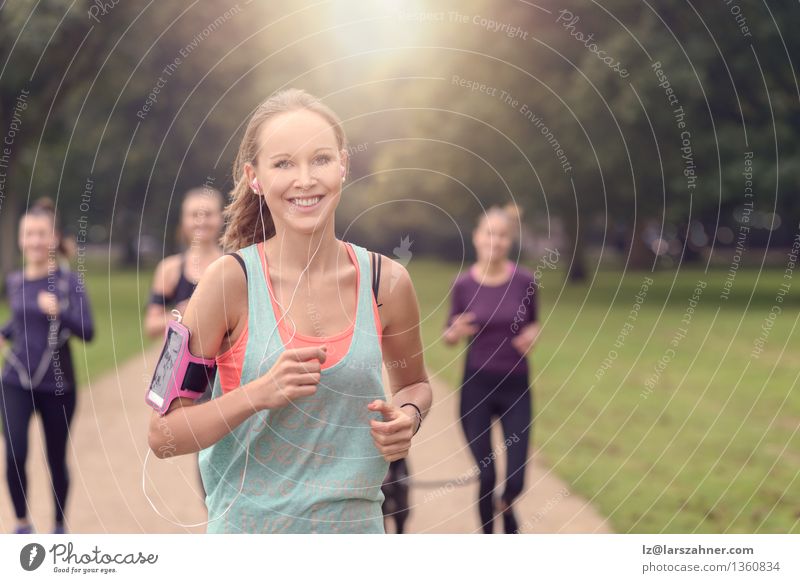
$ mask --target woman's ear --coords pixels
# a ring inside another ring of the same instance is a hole
[[[243,177],[246,181],[249,188],[258,194],[262,194],[261,193],[260,185],[257,178],[255,168],[251,163],[248,162],[244,164],[244,177]]]

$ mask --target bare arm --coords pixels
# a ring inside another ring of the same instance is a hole
[[[179,275],[175,276],[176,267],[180,266],[179,259],[176,264],[175,256],[164,258],[158,265],[154,273],[153,281],[150,293],[163,296],[169,296],[173,293],[177,283]],[[147,335],[152,338],[157,338],[164,335],[170,317],[162,305],[153,303],[148,303],[146,310],[144,327]]]
[[[477,333],[478,328],[474,323],[474,314],[467,311],[458,288],[458,279],[451,288],[450,301],[450,308],[446,324],[442,334],[442,338],[444,343],[449,346],[453,346],[460,342],[461,339]]]
[[[196,404],[190,399],[176,399],[163,417],[154,412],[151,416],[148,439],[150,447],[158,457],[169,457],[198,451],[216,443],[256,412],[286,406],[294,399],[313,394],[316,390],[320,376],[321,364],[325,359],[324,349],[313,347],[283,351],[275,364],[266,374],[226,394],[205,403]],[[189,347],[192,354],[212,359],[219,353],[228,332],[237,328],[241,318],[246,317],[247,292],[245,275],[234,258],[224,256],[210,265],[204,274],[189,302],[183,321],[191,334]],[[236,340],[230,337],[228,344]]]
[[[198,451],[218,441],[250,416],[256,410],[249,390],[234,391],[212,401],[197,405],[190,399],[176,399],[163,417],[154,412],[151,417],[149,436],[149,445],[158,457],[166,457]],[[182,322],[191,332],[189,347],[191,354],[208,358],[216,357],[226,332],[237,324],[236,306],[241,306],[242,299],[246,300],[246,280],[240,268],[236,274],[234,258],[224,257],[213,263],[201,279],[195,292],[189,302]],[[161,312],[162,317],[156,318],[154,313],[149,313],[148,328],[163,334],[162,322],[166,322],[162,307],[151,305],[148,310]],[[154,290],[158,293],[163,267],[163,261],[156,272]]]
[[[388,308],[384,315],[384,325],[382,346],[384,362],[388,370],[390,382],[391,404],[376,402],[370,403],[370,409],[380,411],[384,416],[384,422],[372,421],[372,435],[377,447],[389,462],[406,456],[410,447],[412,434],[416,431],[418,423],[415,407],[401,405],[410,403],[418,407],[424,417],[432,405],[432,392],[425,367],[419,327],[419,307],[412,281],[406,269],[400,264],[384,257],[387,277],[382,279],[379,291],[380,301]]]

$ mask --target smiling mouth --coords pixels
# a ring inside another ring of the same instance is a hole
[[[319,195],[318,196],[304,197],[300,197],[290,198],[289,201],[294,206],[302,208],[310,208],[316,206],[322,200],[323,196]]]

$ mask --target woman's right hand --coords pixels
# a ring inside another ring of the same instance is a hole
[[[451,342],[457,342],[463,338],[471,336],[478,332],[479,328],[474,322],[475,318],[474,314],[470,312],[465,312],[457,315],[453,318],[451,325],[447,329],[446,334]]]
[[[265,374],[254,381],[250,388],[251,394],[257,409],[275,409],[285,407],[296,399],[315,394],[321,375],[321,365],[326,359],[326,346],[320,347],[307,347],[284,350],[272,368]]]

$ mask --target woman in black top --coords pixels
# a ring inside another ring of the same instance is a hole
[[[186,248],[185,252],[164,258],[158,265],[154,275],[150,298],[145,317],[145,330],[150,337],[155,338],[163,336],[170,318],[169,310],[176,307],[182,314],[197,283],[205,270],[211,263],[223,254],[218,242],[223,224],[222,212],[224,201],[220,192],[215,189],[207,187],[199,187],[187,192],[182,203],[179,235]]]

